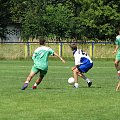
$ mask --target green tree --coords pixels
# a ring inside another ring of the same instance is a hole
[[[95,0],[86,0],[82,1],[82,8],[79,15],[80,21],[80,22],[79,26],[83,26],[80,28],[82,28],[81,30],[84,36],[88,37],[89,38],[93,38],[102,39],[100,40],[105,39],[112,38],[113,35],[114,37],[116,26],[117,28],[120,23],[120,13],[118,12],[118,8],[119,8],[116,2],[115,1],[113,5],[113,3],[101,0],[93,1]],[[81,2],[80,0],[79,2]]]
[[[11,12],[13,15],[12,17],[13,21],[21,23],[22,27],[22,37],[25,39],[34,38],[38,36],[45,36],[46,34],[46,30],[44,26],[43,13],[45,12],[46,0],[16,0],[18,1],[14,0],[11,0],[11,3],[13,7],[11,8]]]
[[[11,15],[9,9],[10,8],[9,4],[10,0],[1,0],[0,3],[0,37],[2,40],[5,39],[4,32],[5,34],[6,27],[11,21],[10,16],[11,18]]]
[[[72,24],[71,19],[73,15],[72,10],[69,9],[67,5],[65,6],[60,3],[55,6],[49,5],[46,8],[46,14],[44,14],[44,20],[46,23],[47,29],[47,33],[51,34],[55,34],[57,37],[62,38],[67,38],[69,37],[71,33],[70,34],[71,30],[70,32],[71,24]]]
[[[11,4],[10,3],[11,9],[12,19],[14,22],[18,22],[21,23],[22,27],[22,34],[23,38],[27,38],[28,39],[29,37],[34,38],[37,36],[45,36],[54,35],[60,38],[73,38],[81,40],[96,39],[100,40],[111,39],[114,37],[116,28],[120,25],[120,9],[119,11],[120,1],[118,0],[88,0],[16,0],[10,0]]]

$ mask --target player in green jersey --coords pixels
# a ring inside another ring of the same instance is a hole
[[[119,36],[118,34],[116,37],[116,38],[115,42],[116,46],[113,52],[113,54],[116,54],[115,62],[114,62],[118,75],[119,81],[120,79],[120,64],[119,66],[120,58],[120,28],[118,31]],[[117,92],[120,87],[120,82],[119,82],[116,88],[116,90]]]
[[[25,90],[28,86],[28,85],[31,80],[35,75],[35,74],[40,73],[40,75],[38,79],[37,79],[35,83],[32,87],[34,89],[36,89],[39,84],[40,84],[47,72],[48,68],[48,58],[50,55],[55,56],[57,56],[64,64],[65,62],[66,61],[55,52],[54,51],[54,50],[49,47],[46,47],[45,45],[45,41],[46,40],[42,39],[41,38],[40,43],[41,46],[36,49],[33,54],[32,58],[34,62],[34,66],[33,64],[31,71],[26,80],[22,88],[21,89],[21,90]]]

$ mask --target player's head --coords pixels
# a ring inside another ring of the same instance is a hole
[[[118,33],[120,36],[120,28],[118,28]]]
[[[45,39],[43,38],[38,38],[40,46],[41,45],[45,45]]]
[[[71,42],[70,47],[72,51],[76,51],[77,50],[77,46],[76,43],[72,43]]]
[[[115,29],[117,30],[117,34],[119,34],[120,36],[120,28]]]

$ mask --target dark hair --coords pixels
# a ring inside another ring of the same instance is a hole
[[[40,45],[44,45],[45,43],[45,39],[43,38],[38,38],[39,42]]]
[[[44,37],[40,36],[37,36],[37,40],[38,40],[40,45],[44,45],[46,40],[45,41]]]
[[[120,28],[117,28],[117,34],[119,34],[120,30]]]
[[[71,43],[73,44],[70,44],[70,47],[72,51],[77,50],[77,45],[75,43]]]

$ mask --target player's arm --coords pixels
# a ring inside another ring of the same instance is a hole
[[[65,62],[65,60],[61,57],[55,52],[54,51],[54,55],[58,57],[64,64]]]
[[[117,51],[119,47],[117,44],[113,52],[114,55]]]
[[[75,66],[71,68],[73,72],[77,67],[78,66],[76,66]]]

